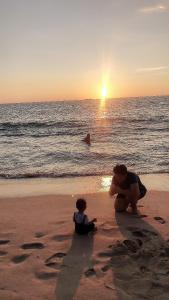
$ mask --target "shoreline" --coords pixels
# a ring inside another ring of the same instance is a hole
[[[0,180],[0,198],[28,197],[34,196],[53,195],[67,195],[86,194],[90,194],[103,192],[107,192],[109,188],[111,181],[112,176],[89,176],[85,177],[58,178],[54,179],[52,178],[48,178],[18,179],[7,179]],[[162,174],[150,174],[140,175],[141,180],[148,190],[163,191],[169,191],[169,173]]]

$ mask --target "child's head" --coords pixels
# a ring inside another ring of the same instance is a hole
[[[85,211],[86,207],[87,207],[86,200],[85,200],[81,198],[79,198],[76,202],[76,208],[81,212]]]

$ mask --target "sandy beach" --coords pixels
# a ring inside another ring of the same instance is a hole
[[[0,300],[60,300],[83,299],[125,300],[150,299],[163,300],[168,299],[169,291],[169,194],[167,188],[163,190],[153,188],[160,185],[159,177],[163,185],[163,176],[159,175],[157,184],[150,188],[145,198],[139,202],[139,210],[142,218],[127,213],[117,214],[113,208],[113,199],[108,195],[107,191],[86,193],[81,190],[79,194],[71,193],[65,184],[65,194],[50,193],[44,194],[39,190],[40,195],[33,194],[29,196],[12,194],[13,197],[6,197],[1,192],[0,207]],[[72,217],[76,199],[82,195],[88,202],[87,214],[91,217],[97,217],[98,233],[84,237],[74,235]],[[15,183],[15,191],[20,189]],[[167,184],[168,175],[164,175]],[[151,174],[148,179],[151,183]],[[149,182],[147,178],[144,183]]]

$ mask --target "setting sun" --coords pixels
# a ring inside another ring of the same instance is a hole
[[[102,93],[101,91],[102,98],[106,98],[107,96],[107,90],[106,86],[103,86],[102,89]]]

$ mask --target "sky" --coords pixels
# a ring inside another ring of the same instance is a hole
[[[18,102],[55,100],[101,98],[101,89],[106,88],[108,98],[160,95],[169,95],[169,0],[58,0],[0,0],[0,102]]]

